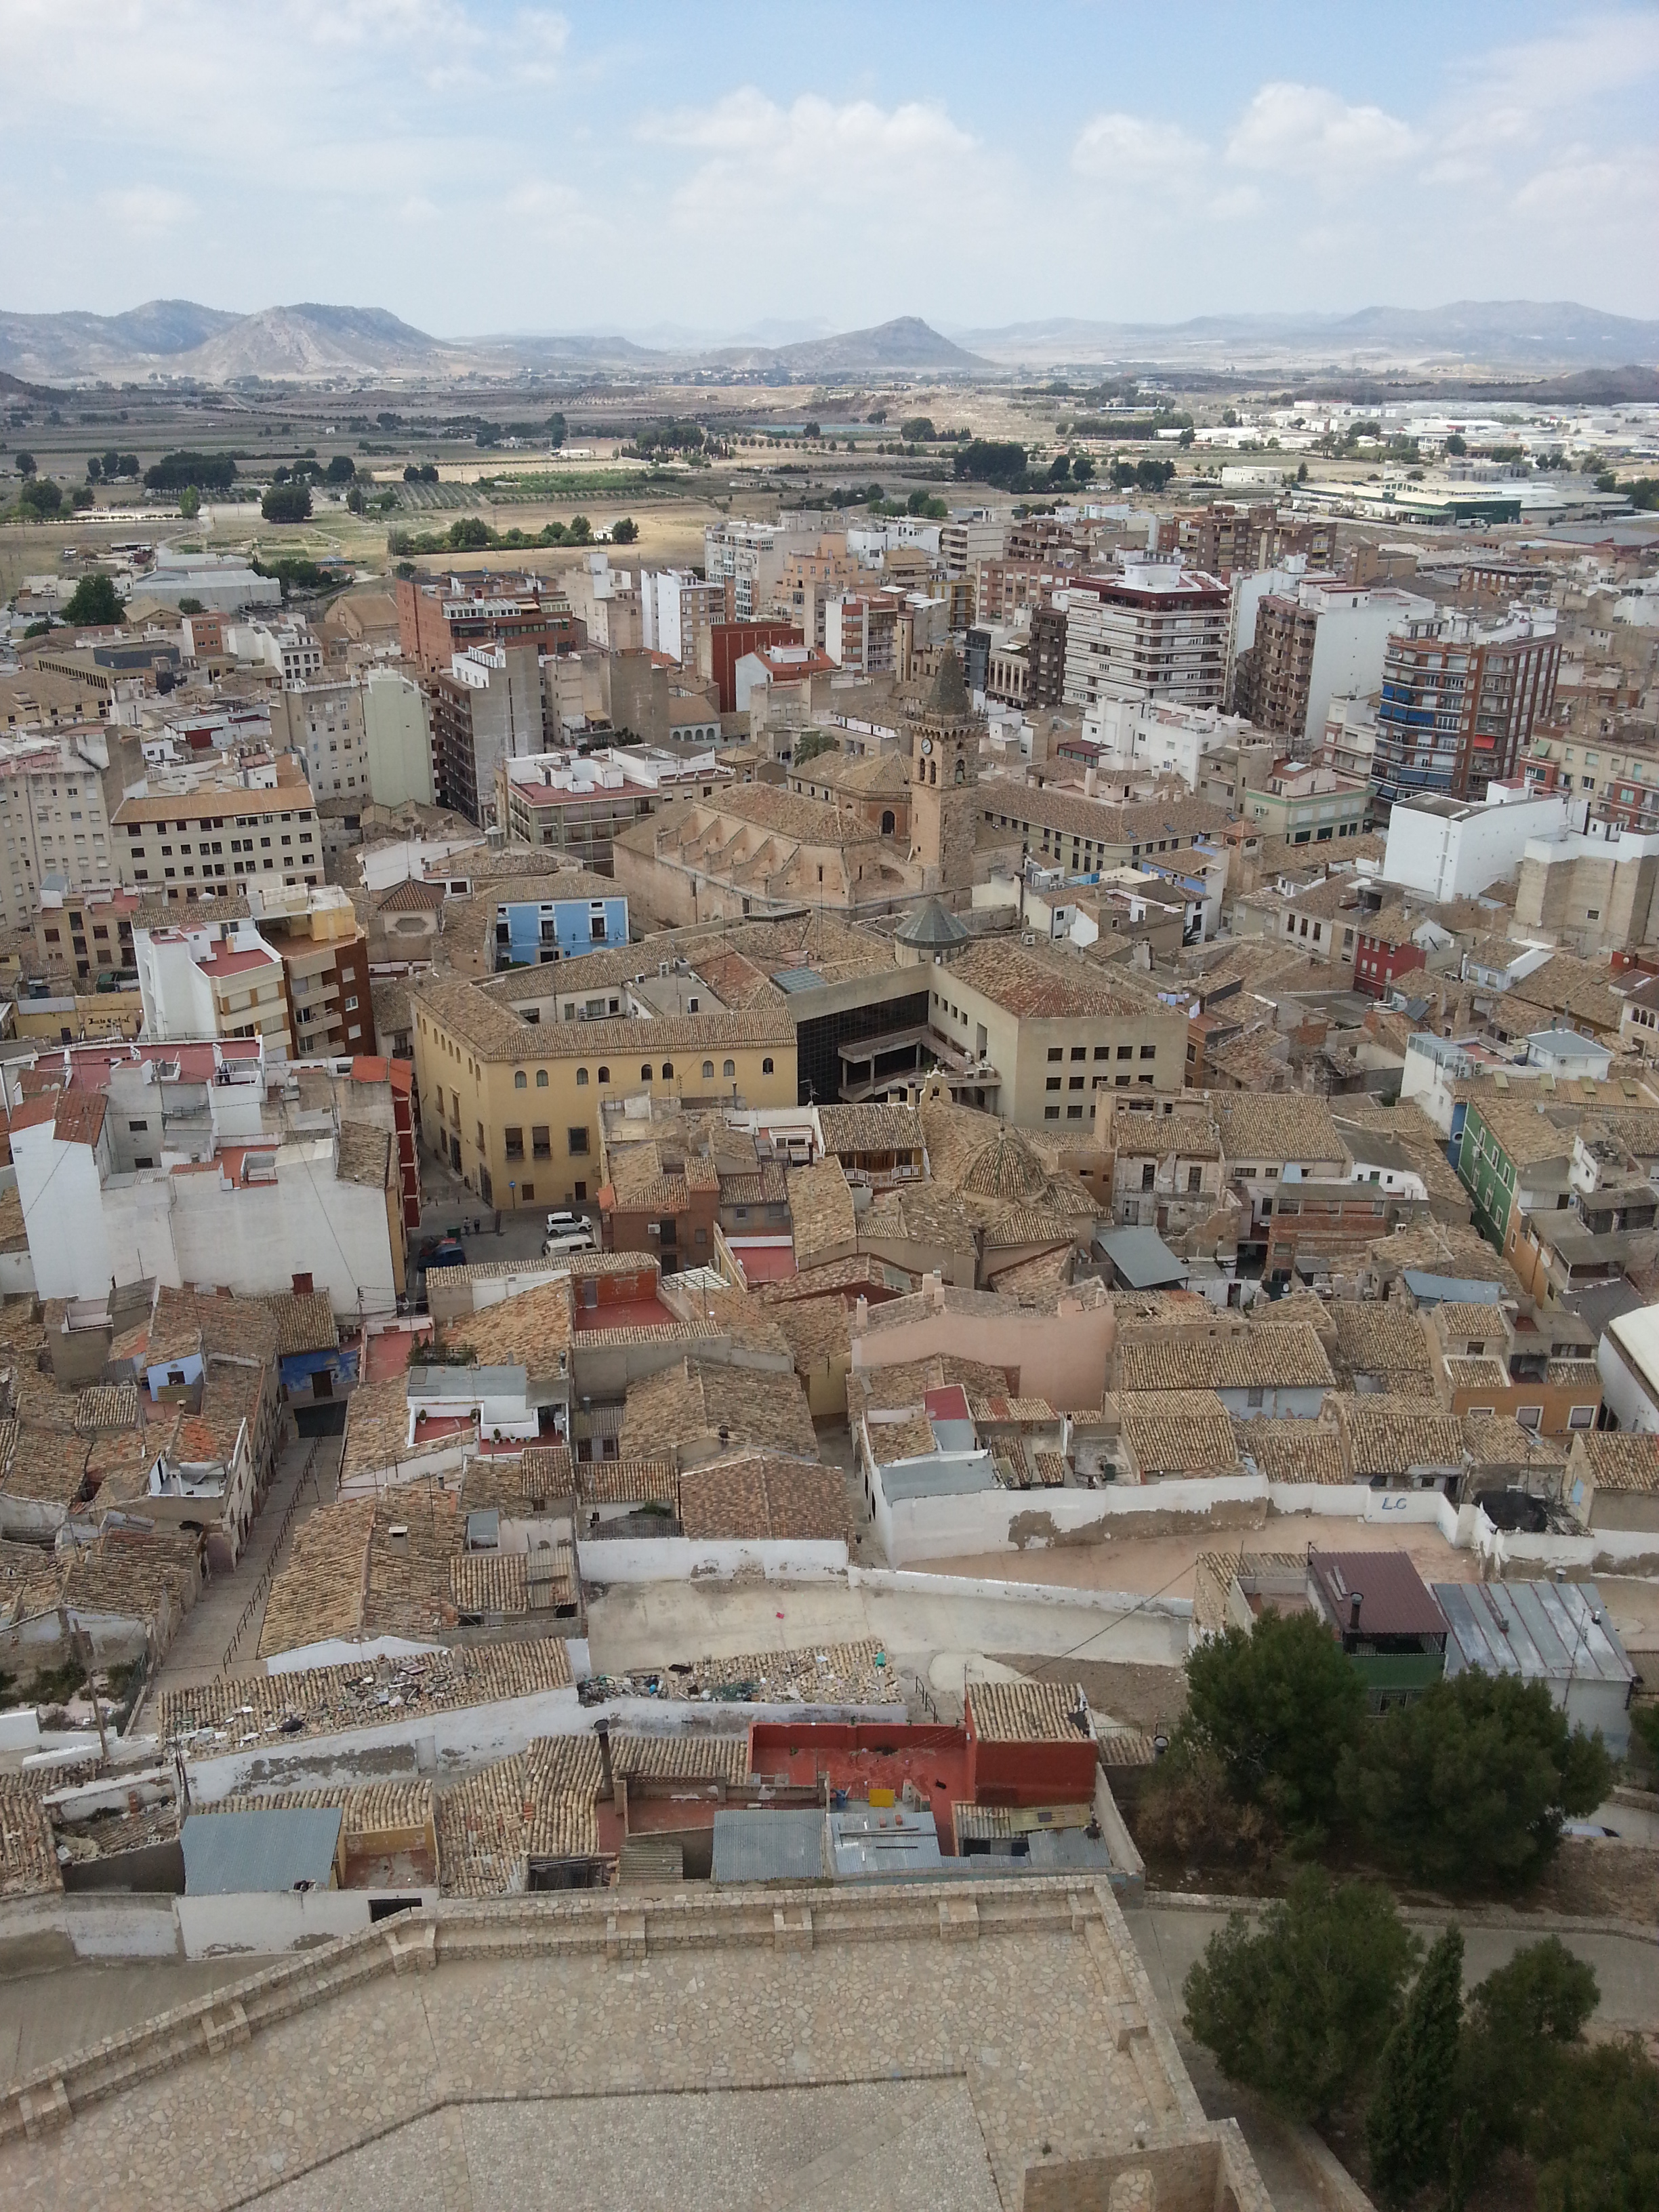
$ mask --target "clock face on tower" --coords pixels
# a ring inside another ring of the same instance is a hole
[[[931,738],[924,738],[921,744],[921,752],[925,757],[931,755],[933,749],[933,742]]]

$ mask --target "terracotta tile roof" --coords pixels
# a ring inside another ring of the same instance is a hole
[[[428,1485],[410,1484],[377,1496],[369,1542],[368,1583],[362,1620],[365,1635],[392,1634],[419,1638],[455,1627],[455,1609],[451,1593],[451,1565],[464,1546],[465,1511],[456,1494]]]
[[[1163,1159],[1175,1158],[1204,1161],[1221,1158],[1220,1133],[1215,1121],[1207,1114],[1182,1110],[1169,1114],[1124,1110],[1114,1112],[1106,1140],[1115,1148],[1120,1159]]]
[[[1564,1468],[1567,1461],[1569,1447],[1566,1441],[1535,1437],[1508,1415],[1466,1415],[1462,1421],[1465,1443],[1471,1462],[1477,1466],[1495,1465]]]
[[[799,1263],[810,1265],[817,1255],[836,1253],[837,1248],[854,1245],[858,1228],[851,1192],[838,1159],[830,1159],[807,1169],[789,1172],[788,1192],[794,1248]]]
[[[1507,1346],[1511,1334],[1511,1322],[1500,1304],[1446,1300],[1432,1310],[1432,1324],[1450,1342],[1482,1341]]]
[[[89,1436],[103,1431],[136,1430],[139,1425],[138,1392],[135,1382],[111,1385],[94,1385],[82,1390],[75,1399],[74,1419],[76,1430]]]
[[[1235,1472],[1238,1463],[1232,1424],[1213,1391],[1160,1389],[1142,1393],[1120,1392],[1118,1401],[1121,1433],[1144,1478],[1210,1474]]]
[[[910,1107],[889,1102],[878,1103],[822,1105],[817,1111],[826,1151],[838,1155],[888,1152],[920,1152],[923,1141],[919,1117]]]
[[[484,1062],[586,1060],[648,1048],[653,1055],[712,1052],[724,1046],[773,1046],[793,1050],[795,1027],[781,994],[773,994],[776,1006],[760,1004],[747,1012],[718,1011],[653,1019],[648,1024],[624,1017],[599,1021],[530,1024],[482,987],[435,973],[416,982],[410,988],[411,1007],[443,1034],[464,1042]],[[521,999],[531,995],[522,977],[504,977]]]
[[[79,1499],[84,1489],[88,1449],[86,1438],[71,1430],[44,1429],[21,1422],[0,1487],[7,1495],[66,1508]]]
[[[452,1553],[448,1559],[449,1595],[458,1614],[522,1615],[529,1610],[527,1553],[494,1552]]]
[[[1353,1372],[1364,1374],[1431,1373],[1430,1354],[1421,1326],[1414,1311],[1403,1301],[1359,1303],[1340,1298],[1333,1302],[1329,1310],[1341,1356]]]
[[[50,1824],[42,1800],[32,1785],[15,1777],[0,1776],[0,1897],[19,1897],[61,1893],[64,1884]]]
[[[660,1459],[629,1458],[579,1462],[574,1472],[581,1501],[591,1505],[665,1504],[678,1510],[679,1480],[671,1462]]]
[[[703,1457],[712,1441],[733,1448],[749,1446],[816,1458],[818,1451],[807,1401],[794,1375],[688,1358],[664,1371],[629,1386],[621,1435],[622,1457],[647,1458],[665,1445]]]
[[[1069,952],[1054,953],[1000,939],[971,943],[951,963],[951,981],[976,992],[991,1003],[1022,1018],[1119,1018],[1135,1019],[1170,1012],[1153,1001],[1150,1004],[1130,988]]]
[[[750,1775],[749,1738],[746,1732],[741,1735],[613,1735],[611,1743],[613,1772],[630,1779],[746,1781]]]
[[[1303,1093],[1261,1096],[1244,1091],[1216,1093],[1211,1101],[1228,1167],[1344,1163],[1347,1154],[1325,1100]]]
[[[1340,1436],[1335,1431],[1307,1421],[1257,1419],[1234,1422],[1234,1434],[1240,1459],[1252,1459],[1263,1477],[1271,1483],[1342,1484],[1349,1480]]]
[[[1653,1494],[1659,1493],[1659,1436],[1635,1433],[1590,1431],[1578,1437],[1596,1488]]]
[[[291,1355],[338,1347],[338,1328],[327,1292],[280,1293],[264,1300],[276,1320],[278,1334],[279,1353]]]
[[[680,1479],[680,1522],[684,1536],[697,1540],[792,1540],[846,1541],[851,1533],[845,1479],[839,1467],[755,1454],[685,1470]]]
[[[569,1279],[560,1278],[499,1301],[444,1324],[440,1334],[445,1346],[466,1352],[477,1366],[523,1366],[532,1382],[567,1374],[573,1328]]]
[[[443,1894],[480,1897],[503,1894],[524,1887],[526,1850],[526,1764],[521,1753],[489,1765],[441,1795],[438,1802],[437,1825],[440,1881]]]
[[[1429,1404],[1390,1395],[1342,1397],[1337,1402],[1347,1442],[1348,1458],[1354,1479],[1363,1480],[1376,1476],[1401,1479],[1413,1468],[1462,1467],[1464,1449],[1462,1421]]]
[[[1032,1680],[1002,1682],[969,1682],[964,1698],[975,1737],[983,1741],[1092,1741],[1093,1733],[1083,1686]]]
[[[391,1468],[409,1449],[409,1414],[406,1376],[399,1375],[380,1381],[360,1382],[349,1401],[340,1479],[343,1485],[358,1474]]]
[[[295,1528],[285,1564],[273,1580],[266,1602],[258,1654],[263,1659],[339,1636],[354,1637],[362,1628],[367,1590],[368,1545],[374,1518],[374,1499],[337,1501],[319,1507]]]
[[[1190,1333],[1158,1341],[1127,1342],[1121,1351],[1121,1387],[1124,1391],[1144,1393],[1167,1390],[1218,1391],[1223,1389],[1331,1388],[1335,1380],[1322,1344],[1308,1323],[1296,1322],[1285,1326],[1262,1322],[1227,1335],[1213,1337]]]
[[[196,1814],[288,1809],[341,1809],[342,1835],[347,1841],[360,1843],[393,1832],[419,1832],[434,1826],[434,1794],[431,1784],[424,1782],[383,1782],[234,1796],[192,1804]]]

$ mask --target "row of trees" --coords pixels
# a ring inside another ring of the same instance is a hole
[[[1595,1973],[1553,1937],[1525,1948],[1464,1998],[1462,1934],[1451,1927],[1424,1954],[1385,1891],[1359,1881],[1334,1887],[1317,1869],[1307,1869],[1255,1927],[1235,1914],[1188,1974],[1184,1993],[1188,2027],[1231,2077],[1302,2122],[1361,2114],[1372,2191],[1389,2205],[1404,2204],[1425,2188],[1458,2212],[1505,2152],[1529,2161],[1537,2203],[1549,2212],[1629,2212],[1659,2202],[1659,2074],[1636,2042],[1586,2045],[1581,2034],[1599,1999]]]
[[[1057,455],[1045,469],[1031,470],[1027,449],[1017,441],[973,440],[963,446],[954,457],[954,474],[958,481],[980,481],[1006,491],[1025,492],[1083,488],[1093,481],[1097,467],[1092,456],[1078,452]],[[1148,456],[1132,461],[1119,456],[1108,465],[1110,482],[1117,489],[1137,489],[1152,492],[1161,491],[1176,471],[1172,459]]]
[[[1150,1846],[1258,1855],[1279,1839],[1308,1851],[1333,1840],[1375,1864],[1446,1893],[1518,1891],[1539,1875],[1558,1847],[1563,1819],[1591,1812],[1609,1789],[1613,1765],[1600,1739],[1571,1729],[1543,1684],[1472,1671],[1432,1685],[1420,1698],[1374,1718],[1367,1715],[1364,1686],[1338,1644],[1311,1613],[1263,1614],[1249,1635],[1235,1627],[1202,1644],[1188,1660],[1188,1704],[1142,1808],[1141,1827]]]
[[[538,532],[526,532],[515,527],[500,532],[478,517],[459,517],[444,532],[421,535],[395,529],[388,534],[388,550],[397,558],[453,551],[529,549],[568,544],[584,546],[593,543],[593,527],[588,517],[578,513],[568,524],[552,520]],[[629,517],[620,518],[610,526],[611,543],[627,545],[638,540],[638,526]]]

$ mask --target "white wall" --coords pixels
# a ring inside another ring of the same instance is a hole
[[[373,670],[368,674],[362,699],[370,793],[375,803],[393,807],[410,800],[430,806],[434,799],[430,731],[425,696],[417,683],[396,670]]]
[[[1597,1365],[1605,1402],[1617,1416],[1620,1428],[1643,1433],[1659,1433],[1659,1404],[1654,1394],[1655,1363],[1651,1355],[1659,1332],[1653,1308],[1619,1318],[1601,1337],[1597,1346]],[[1631,1350],[1621,1348],[1628,1341]]]
[[[1308,707],[1302,737],[1310,732],[1316,743],[1322,736],[1332,696],[1370,693],[1380,688],[1388,636],[1400,623],[1401,611],[1397,595],[1359,592],[1352,599],[1326,592],[1317,623],[1310,678]]]
[[[677,1538],[606,1539],[580,1540],[577,1547],[580,1572],[587,1583],[641,1583],[690,1580],[693,1576],[728,1581],[738,1573],[759,1570],[767,1580],[802,1580],[844,1577],[849,1560],[844,1541],[787,1540],[716,1541]]]
[[[992,1491],[887,1503],[878,1488],[876,1526],[890,1563],[896,1568],[916,1559],[975,1556],[1004,1550],[1048,1548],[1050,1542],[1080,1531],[1097,1531],[1102,1540],[1133,1536],[1138,1517],[1182,1513],[1205,1515],[1218,1504],[1267,1500],[1267,1485],[1261,1476],[1243,1474],[1132,1485],[1113,1485],[1094,1491],[1066,1488]],[[1031,1534],[1016,1547],[1012,1524],[1022,1518],[1047,1516],[1055,1535]]]
[[[370,1926],[370,1892],[356,1890],[311,1890],[179,1897],[173,1899],[184,1954],[191,1960],[238,1954],[270,1955],[358,1933]],[[436,1887],[417,1893],[423,1909],[438,1902]]]
[[[1454,818],[1396,803],[1390,818],[1382,873],[1384,881],[1418,890],[1436,900],[1472,896],[1519,870],[1529,839],[1553,840],[1565,831],[1567,815],[1565,800],[1557,796],[1540,796],[1488,804]]]

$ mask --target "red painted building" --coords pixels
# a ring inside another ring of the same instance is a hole
[[[708,632],[711,663],[708,672],[716,684],[719,711],[724,714],[736,712],[736,670],[738,660],[746,654],[775,644],[802,644],[805,636],[800,626],[781,620],[714,623]]]
[[[1413,971],[1426,969],[1427,957],[1424,949],[1412,941],[1412,929],[1421,926],[1420,918],[1415,922],[1401,908],[1377,915],[1357,932],[1353,976],[1353,988],[1380,1000],[1398,980]]]

